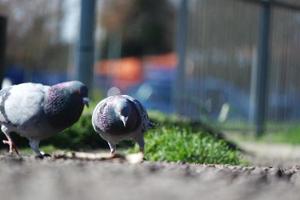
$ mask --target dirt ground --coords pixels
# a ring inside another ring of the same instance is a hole
[[[294,164],[290,165],[270,167],[266,163],[266,167],[246,167],[214,165],[194,165],[178,163],[152,163],[146,161],[140,164],[130,164],[123,160],[118,159],[113,161],[98,161],[78,160],[77,157],[71,158],[60,156],[40,160],[33,157],[27,156],[21,158],[2,154],[0,157],[0,199],[6,200],[15,199],[29,200],[36,199],[51,200],[70,199],[75,200],[92,199],[119,199],[117,200],[128,199],[132,200],[139,199],[150,200],[165,199],[187,199],[191,200],[196,199],[213,199],[232,200],[241,199],[245,200],[250,199],[261,199],[265,200],[272,199],[299,199],[300,177],[300,166]]]
[[[254,155],[246,158],[246,159],[250,160],[253,165],[266,166],[271,166],[288,167],[298,165],[300,165],[300,146],[284,144],[275,144],[261,143],[247,142],[243,142],[239,144],[245,150],[252,153]]]

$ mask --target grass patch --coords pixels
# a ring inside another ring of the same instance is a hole
[[[177,126],[173,127],[164,126],[150,131],[145,135],[146,146],[145,151],[145,156],[147,160],[154,161],[180,162],[195,163],[225,164],[232,164],[234,165],[241,164],[241,160],[238,152],[229,148],[225,141],[216,139],[213,136],[201,131],[196,132],[187,127],[181,127]],[[134,150],[137,151],[137,145]]]
[[[205,130],[202,123],[198,123],[192,122],[187,119],[181,118],[175,115],[169,116],[164,115],[158,112],[150,112],[149,114],[151,119],[157,124],[157,128],[148,131],[145,136],[146,147],[145,150],[145,156],[147,160],[154,161],[182,162],[195,163],[225,164],[231,164],[236,165],[245,163],[245,161],[241,159],[240,152],[231,148],[229,144],[224,140],[215,137],[212,133]],[[134,151],[137,151],[138,148],[136,144]]]
[[[61,150],[56,147],[52,145],[45,145],[47,146],[43,145],[45,146],[41,146],[40,150],[49,154],[53,154],[52,153],[57,151],[59,150]],[[22,155],[29,155],[33,154],[33,152],[31,148],[29,147],[24,147],[19,150],[22,152]],[[65,148],[64,150],[66,150]]]
[[[293,127],[292,127],[282,131],[272,133],[268,133],[259,138],[259,141],[270,143],[283,143],[295,145],[299,145],[300,143],[300,126],[295,126]]]
[[[262,143],[266,143],[273,144],[271,143],[283,144],[300,145],[300,126],[298,125],[290,125],[289,127],[285,127],[288,125],[284,125],[286,126],[281,127],[281,130],[272,130],[267,129],[266,133],[258,137],[253,133],[241,134],[239,133],[241,132],[236,132],[228,133],[227,136],[238,143],[241,142],[249,142]]]

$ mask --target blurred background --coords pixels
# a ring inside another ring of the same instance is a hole
[[[27,82],[34,82],[52,84],[77,78],[88,84],[95,93],[100,93],[103,97],[109,94],[119,92],[134,96],[144,104],[147,109],[160,111],[169,115],[179,115],[196,121],[200,120],[216,125],[225,130],[259,134],[270,131],[282,130],[300,121],[300,3],[296,0],[261,1],[257,0],[119,0],[51,0],[0,0],[0,13],[1,17],[0,30],[0,59],[3,81],[2,86]]]

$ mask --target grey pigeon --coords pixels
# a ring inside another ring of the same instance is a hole
[[[39,149],[39,143],[40,141],[60,132],[75,123],[80,117],[84,107],[84,105],[88,105],[88,89],[84,84],[78,81],[69,81],[50,86],[32,83],[25,83],[11,86],[7,88],[0,90],[0,123],[2,132],[4,133],[7,139],[2,142],[9,145],[9,153],[14,149],[18,153],[15,145],[10,136],[11,132],[15,132],[29,140],[30,147],[40,157],[47,155]]]
[[[138,143],[141,152],[145,151],[144,150],[144,134],[152,125],[149,120],[148,115],[145,109],[139,101],[130,96],[126,95],[114,95],[116,96],[111,96],[104,99],[98,103],[93,112],[92,118],[92,122],[94,129],[102,138],[108,142],[112,156],[116,155],[115,154],[116,148],[116,144],[123,140],[131,139]]]

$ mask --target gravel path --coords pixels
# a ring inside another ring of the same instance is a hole
[[[281,144],[256,143],[254,142],[240,142],[239,144],[243,149],[252,154],[252,155],[245,156],[247,160],[250,160],[253,165],[264,166],[270,166],[289,167],[291,166],[300,165],[300,146],[295,145]]]
[[[15,199],[30,200],[34,199],[53,200],[68,199],[77,200],[90,199],[88,200],[111,199],[131,199],[129,200],[141,199],[145,200],[170,199],[174,200],[181,199],[213,199],[231,200],[240,199],[261,199],[265,200],[270,199],[299,199],[300,175],[300,166],[289,167],[285,168],[271,167],[246,167],[211,165],[192,165],[173,163],[174,164],[145,162],[141,164],[131,164],[117,160],[113,162],[103,161],[88,161],[69,159],[55,159],[51,158],[42,160],[37,160],[32,157],[23,157],[22,159],[10,156],[4,155],[0,157],[0,191],[1,199],[6,200]]]

